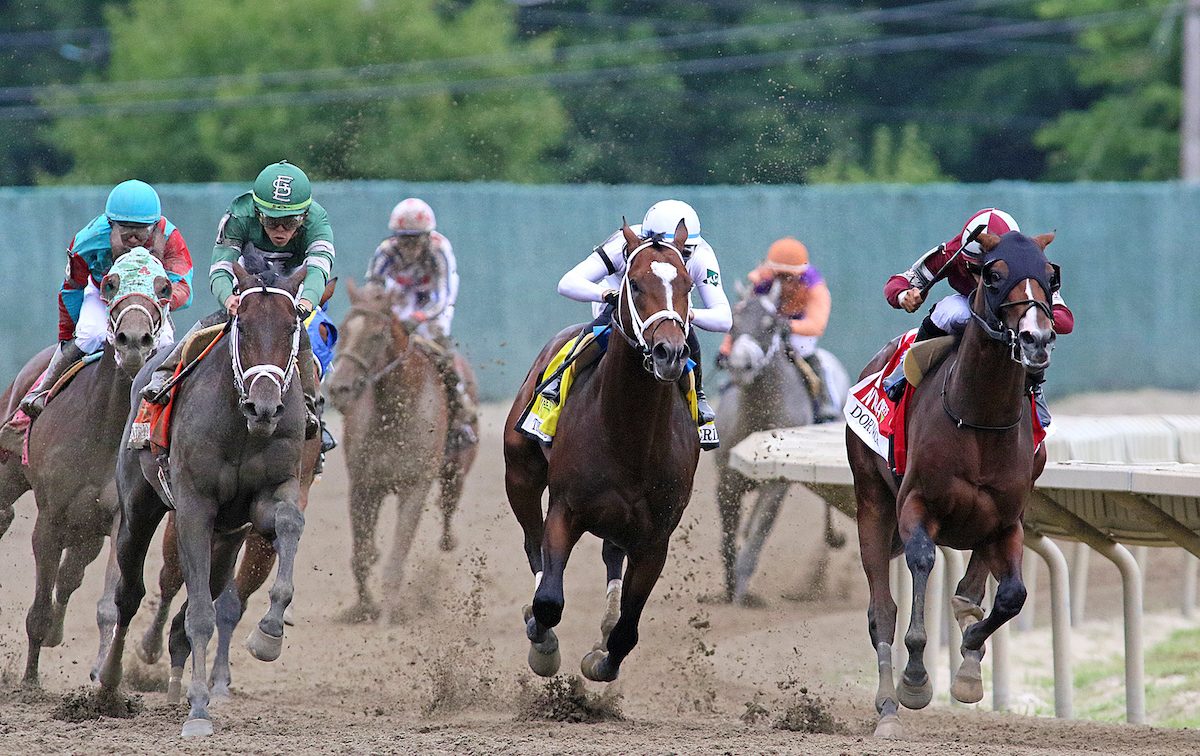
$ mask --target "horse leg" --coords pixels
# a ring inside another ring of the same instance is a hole
[[[594,649],[581,659],[581,671],[586,678],[598,682],[611,682],[617,679],[621,663],[638,641],[638,624],[644,607],[665,563],[668,543],[665,538],[662,543],[647,549],[645,554],[630,554],[625,579],[625,589],[621,598],[620,616],[607,640],[606,649]]]
[[[571,551],[583,532],[571,522],[564,506],[555,506],[552,501],[545,523],[545,532],[542,548],[544,572],[540,573],[532,604],[525,608],[526,634],[531,643],[528,661],[531,668],[536,674],[546,677],[553,676],[557,671],[561,661],[557,638],[552,628],[560,622],[564,605],[563,574]]]
[[[721,553],[724,570],[724,593],[726,601],[733,601],[737,590],[737,580],[736,563],[738,555],[737,538],[740,527],[742,497],[754,486],[750,479],[725,465],[720,471],[717,489],[717,501],[721,525]]]
[[[262,534],[273,541],[273,547],[278,556],[278,567],[275,580],[269,591],[270,607],[246,641],[250,653],[261,661],[274,661],[282,651],[284,628],[284,613],[294,594],[293,576],[298,544],[304,527],[305,517],[296,504],[298,495],[299,481],[293,478],[278,487],[255,507],[255,527]]]
[[[184,738],[211,735],[213,730],[208,708],[210,697],[207,681],[207,650],[215,628],[215,611],[210,583],[213,573],[213,528],[214,514],[212,506],[195,501],[185,503],[181,495],[181,487],[177,487],[175,496],[180,505],[176,517],[179,553],[188,597],[186,604],[184,625],[191,650],[192,666],[190,682],[186,693],[191,707],[181,734]]]
[[[137,649],[139,657],[147,664],[155,664],[162,653],[163,633],[171,616],[171,607],[173,599],[183,586],[183,576],[179,558],[175,525],[175,519],[172,514],[167,520],[162,543],[163,565],[159,574],[159,589],[160,599],[158,608],[150,626],[145,632]]]
[[[621,598],[623,589],[622,571],[624,567],[625,553],[622,549],[606,539],[602,545],[602,558],[606,567],[606,604],[605,613],[601,623],[602,638],[595,648],[607,649],[607,640],[620,615]]]
[[[23,682],[27,685],[35,686],[39,685],[38,672],[40,652],[44,639],[49,635],[53,620],[54,609],[52,605],[53,591],[56,580],[63,548],[60,534],[54,532],[48,516],[43,516],[43,511],[39,506],[39,513],[35,526],[32,539],[36,578],[34,600],[27,613],[26,626],[28,641],[27,663]]]
[[[52,617],[52,621],[42,641],[42,647],[57,647],[63,640],[65,616],[70,597],[81,585],[86,567],[98,556],[104,545],[104,534],[89,533],[80,537],[64,550],[59,568],[56,576]]]
[[[764,481],[760,486],[756,501],[746,525],[746,532],[741,548],[738,553],[734,571],[736,582],[732,600],[734,604],[744,605],[747,600],[748,585],[755,571],[766,540],[774,525],[790,484],[786,480]]]
[[[231,698],[230,686],[231,676],[229,664],[230,646],[233,633],[243,614],[245,605],[240,595],[240,588],[236,579],[229,579],[214,603],[217,637],[217,641],[209,683],[212,704],[227,701]],[[230,557],[222,550],[222,559],[228,561],[228,572],[232,575],[233,562],[236,558],[237,549],[234,548]],[[218,547],[219,550],[230,548],[228,543]],[[239,547],[242,541],[238,536],[237,540]],[[245,558],[243,558],[243,569],[245,566]]]
[[[113,634],[117,623],[117,611],[115,601],[116,588],[120,573],[116,557],[117,551],[116,546],[120,524],[119,512],[113,517],[109,540],[110,545],[105,574],[104,589],[101,597],[97,603],[97,623],[99,634],[99,646],[97,655],[90,673],[90,679],[94,682],[98,681],[101,668],[110,648]]]
[[[380,486],[359,481],[357,476],[351,476],[349,490],[349,511],[351,524],[352,546],[351,567],[357,590],[357,603],[339,615],[339,622],[357,623],[377,620],[381,609],[375,604],[368,585],[371,569],[380,556],[376,543],[376,532],[381,504],[386,491]]]
[[[187,636],[185,623],[188,600],[186,598],[175,615],[170,625],[168,652],[170,660],[170,668],[167,695],[167,702],[173,705],[179,703],[182,697],[182,681],[187,660],[191,652],[191,646]]]
[[[1023,552],[1023,527],[1017,521],[1001,539],[985,546],[980,550],[988,568],[998,581],[995,598],[991,613],[982,619],[964,628],[962,648],[964,662],[952,686],[952,694],[967,663],[968,653],[972,659],[982,659],[984,642],[997,629],[1017,615],[1023,607],[1027,594],[1021,571]],[[982,683],[980,683],[980,694],[976,701],[982,698]]]
[[[404,566],[413,542],[423,509],[427,494],[431,486],[431,483],[420,482],[414,485],[400,487],[404,490],[397,492],[397,515],[393,543],[383,573],[382,586],[385,622],[395,624],[403,620],[403,615],[399,600],[403,585]]]
[[[962,631],[985,618],[982,603],[984,597],[988,572],[982,549],[973,550],[965,573],[956,588],[955,594],[951,599],[951,606],[957,623]],[[951,693],[955,700],[965,703],[976,703],[982,699],[984,694],[981,664],[985,649],[981,646],[978,650],[964,652],[962,661],[952,680]]]
[[[929,704],[933,694],[933,687],[924,663],[923,656],[927,640],[927,630],[925,626],[925,608],[928,579],[933,568],[936,556],[936,547],[924,525],[918,524],[913,527],[905,545],[905,557],[913,582],[913,596],[911,617],[905,639],[905,644],[909,653],[908,663],[902,675],[898,691],[900,703],[910,709],[920,709]]]
[[[440,471],[439,502],[442,515],[442,533],[438,547],[444,552],[455,550],[457,542],[452,532],[452,519],[460,503],[465,480],[466,465],[463,458],[468,452],[463,449],[445,458]],[[474,448],[469,453],[474,454]]]
[[[114,547],[117,553],[116,559],[119,571],[114,600],[117,610],[117,622],[109,652],[100,671],[99,680],[104,691],[114,694],[121,680],[124,646],[129,627],[145,593],[144,576],[144,562],[152,538],[165,511],[151,488],[143,480],[123,502],[117,539]]]
[[[545,527],[542,514],[542,495],[548,483],[548,463],[538,445],[514,431],[506,430],[504,444],[505,472],[505,484],[508,501],[513,512],[522,528],[524,536],[524,547],[531,570],[535,577],[535,589],[544,568],[542,548],[545,535]]]

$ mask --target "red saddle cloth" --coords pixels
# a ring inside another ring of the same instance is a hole
[[[155,404],[143,399],[140,404],[133,426],[131,435],[135,436],[140,433],[148,433],[148,439],[151,450],[158,455],[167,451],[169,446],[169,425],[177,384],[170,389],[168,396],[168,402],[164,405]],[[182,360],[181,366],[177,368],[174,374],[177,378],[182,367]]]

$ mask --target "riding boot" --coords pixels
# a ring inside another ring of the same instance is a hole
[[[67,369],[76,362],[85,356],[73,338],[60,342],[41,380],[20,402],[19,409],[23,411],[32,419],[37,418],[44,409],[48,400],[50,391],[63,376]]]
[[[228,318],[227,312],[221,311],[205,317],[195,323],[182,337],[178,338],[168,356],[154,370],[149,381],[140,391],[140,395],[143,400],[155,404],[166,405],[170,399],[170,395],[163,390],[173,378],[182,358],[185,346],[193,335],[202,329],[221,322]]]
[[[819,356],[815,351],[802,359],[811,368],[815,380],[810,388],[814,409],[814,423],[818,424],[832,422],[841,417],[830,391]]]
[[[321,434],[323,447],[326,442],[325,435],[336,446],[331,434],[322,433],[323,425],[320,415],[320,404],[322,399],[315,364],[315,359],[310,343],[302,330],[301,343],[296,358],[300,381],[305,403],[305,439],[310,440]]]
[[[893,402],[899,402],[907,385],[907,381],[904,375],[903,366],[903,360],[884,381],[884,387],[887,397]],[[913,343],[947,335],[948,333],[933,323],[931,316],[926,316],[918,329]]]
[[[451,453],[478,444],[478,438],[473,427],[478,415],[474,403],[467,392],[465,382],[458,373],[455,355],[448,345],[439,340],[438,344],[446,350],[437,358],[436,364],[442,379],[447,398],[447,425],[446,452]]]
[[[1044,374],[1044,370],[1028,374],[1027,379],[1027,387],[1032,396],[1039,424],[1044,429],[1050,426],[1052,420],[1048,406],[1042,388],[1045,381]]]

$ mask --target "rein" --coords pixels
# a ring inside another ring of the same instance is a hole
[[[281,396],[286,394],[295,371],[300,341],[300,321],[298,313],[295,320],[290,353],[286,369],[273,364],[259,364],[243,369],[240,353],[239,329],[237,327],[238,315],[234,315],[232,319],[233,325],[230,331],[233,375],[236,387],[243,402],[248,400],[248,394],[257,380],[265,377],[279,387]],[[281,288],[264,286],[255,287],[244,293],[243,297],[256,293],[267,295],[281,295],[287,297],[295,309],[298,305],[298,296]]]
[[[656,312],[643,319],[633,303],[629,276],[634,259],[638,253],[647,248],[659,245],[676,252],[686,271],[686,261],[681,251],[672,243],[651,238],[638,246],[627,255],[624,274],[621,285],[621,299],[627,303],[635,336],[630,336],[620,318],[619,306],[614,319],[619,327],[614,330],[621,334],[630,345],[640,350],[643,356],[643,366],[648,372],[652,372],[652,351],[646,340],[646,329],[650,328],[651,333],[663,320],[678,322],[686,339],[690,331],[690,322],[669,306]]]
[[[947,393],[949,378],[957,364],[957,358],[946,371],[941,394],[943,410],[959,429],[964,428],[975,430],[998,432],[1007,431],[1017,426],[1023,420],[1023,413],[1018,407],[1018,418],[1010,424],[993,426],[975,424],[965,421],[950,408]]]

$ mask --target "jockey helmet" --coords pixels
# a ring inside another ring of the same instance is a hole
[[[302,170],[286,161],[281,161],[268,166],[261,171],[254,183],[253,190],[253,200],[256,207],[263,216],[275,218],[300,215],[305,212],[312,201],[310,180]]]
[[[397,204],[392,211],[389,220],[389,228],[395,235],[415,235],[432,232],[436,227],[435,215],[431,207],[421,199],[415,198],[408,198]]]
[[[160,199],[155,189],[143,181],[132,179],[119,184],[111,190],[106,203],[105,214],[110,222],[126,223],[140,225],[146,225],[158,222],[161,217],[161,208]]]
[[[793,275],[800,275],[809,267],[809,259],[807,250],[804,244],[792,237],[785,237],[774,242],[769,248],[766,265],[770,269],[778,273]]]
[[[647,212],[641,224],[641,234],[644,239],[659,233],[668,240],[673,238],[679,220],[683,220],[688,233],[686,244],[691,245],[696,243],[700,236],[700,222],[698,216],[692,207],[686,203],[678,200],[663,200],[653,205]]]
[[[1010,231],[1020,231],[1019,226],[1013,217],[1006,212],[995,208],[989,208],[976,212],[965,224],[959,239],[960,245],[966,242],[976,227],[983,225],[983,232],[997,235],[1001,235]],[[983,251],[977,241],[971,241],[963,250],[964,257],[972,261],[977,262],[982,258]]]

